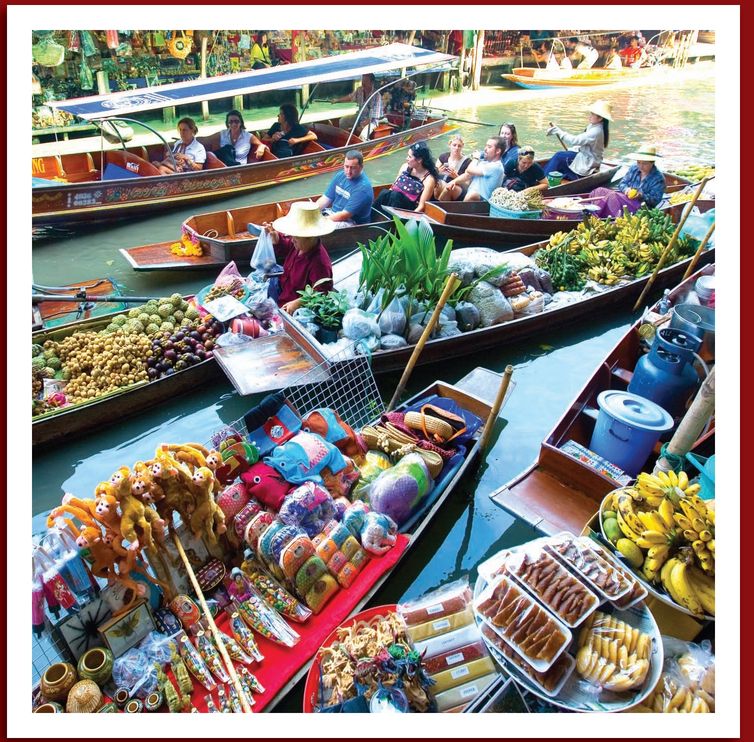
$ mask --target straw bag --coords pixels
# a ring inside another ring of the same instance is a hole
[[[444,461],[438,452],[423,449],[417,445],[418,439],[401,431],[390,423],[368,426],[361,429],[361,437],[370,449],[380,450],[391,455],[395,459],[399,459],[410,453],[418,453],[425,462],[432,477],[437,478],[443,467]]]
[[[39,42],[32,47],[32,53],[34,61],[42,66],[49,67],[57,67],[64,61],[65,55],[65,47],[61,44],[55,42],[51,35],[42,38]]]
[[[424,404],[419,412],[406,412],[404,419],[405,425],[410,429],[423,432],[427,439],[439,443],[447,443],[466,432],[466,424],[462,418],[450,412],[430,404]]]
[[[192,42],[191,38],[187,37],[184,31],[174,31],[171,38],[167,43],[167,49],[171,56],[178,59],[185,59],[191,51],[192,47]]]

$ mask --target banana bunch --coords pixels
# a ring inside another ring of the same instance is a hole
[[[715,167],[695,164],[690,164],[672,170],[668,170],[670,173],[681,177],[699,181],[704,177],[715,176]]]
[[[709,576],[714,576],[715,564],[714,510],[709,507],[695,494],[693,497],[680,499],[679,506],[682,512],[674,512],[674,521],[683,531],[684,538],[690,543],[704,573]]]
[[[650,667],[651,637],[626,623],[600,611],[595,611],[588,619],[579,635],[579,648],[576,655],[576,669],[579,674],[590,682],[612,692],[622,692],[640,687],[645,681]]]
[[[661,570],[660,577],[662,585],[675,602],[681,605],[695,615],[701,617],[715,614],[715,589],[714,580],[693,565],[693,559],[686,546],[674,556],[666,561]]]

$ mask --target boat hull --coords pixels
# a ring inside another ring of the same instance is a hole
[[[632,81],[644,77],[651,68],[642,69],[624,68],[616,69],[594,68],[587,70],[551,70],[544,68],[523,68],[513,68],[511,73],[502,74],[503,78],[521,87],[528,89],[537,89],[567,87],[591,87],[612,84],[617,82]]]

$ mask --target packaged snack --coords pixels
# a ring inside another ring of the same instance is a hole
[[[486,646],[481,639],[468,645],[439,654],[432,657],[423,659],[423,666],[428,675],[432,675],[472,661],[487,656],[488,652]]]
[[[617,599],[611,601],[614,606],[622,610],[629,608],[645,599],[649,594],[647,589],[635,578],[631,572],[627,569],[607,550],[600,544],[593,539],[586,537],[590,546],[594,549],[620,573],[632,586],[629,592]]]
[[[295,577],[295,586],[297,594],[303,597],[309,592],[319,578],[328,573],[327,567],[324,561],[318,556],[314,555],[308,559],[304,565],[300,568]]]
[[[438,712],[446,712],[459,706],[464,706],[471,701],[485,689],[498,675],[494,672],[477,679],[438,694],[435,696]]]
[[[184,633],[179,640],[179,651],[182,658],[193,676],[209,691],[213,690],[217,685],[201,655],[193,645]]]
[[[588,584],[596,590],[597,594],[608,600],[615,600],[627,594],[631,589],[631,585],[623,575],[588,545],[571,534],[563,532],[549,540],[544,548],[555,556],[585,579]]]
[[[572,673],[575,666],[575,660],[571,655],[565,652],[560,655],[552,666],[544,672],[540,672],[535,669],[494,632],[492,628],[485,624],[481,628],[482,633],[490,643],[493,652],[505,666],[512,665],[534,684],[540,688],[545,694],[551,697],[556,697]]]
[[[252,516],[245,528],[243,534],[244,540],[252,550],[257,551],[259,540],[262,534],[274,521],[274,515],[266,511],[261,511]]]
[[[438,636],[460,628],[474,622],[473,610],[467,605],[464,609],[458,612],[408,627],[406,632],[413,642],[425,640],[434,636]]]
[[[331,575],[326,573],[316,580],[305,596],[305,602],[315,614],[319,613],[327,602],[337,593],[340,588],[338,583]]]
[[[407,626],[412,626],[441,618],[445,616],[463,611],[470,603],[472,595],[467,577],[448,584],[416,600],[403,603],[398,606],[398,611],[403,618]]]
[[[489,656],[485,656],[454,668],[446,670],[431,676],[435,684],[432,688],[433,693],[436,695],[452,688],[480,677],[495,672],[495,667],[493,661]]]
[[[537,546],[518,551],[505,561],[505,570],[533,594],[548,608],[560,618],[565,625],[572,628],[584,620],[586,616],[597,608],[600,602],[596,595],[577,579],[555,558]]]
[[[480,564],[477,569],[478,575],[482,577],[488,583],[494,581],[494,578],[504,573],[504,567],[506,560],[511,556],[511,551],[506,549],[498,552]]]
[[[521,655],[530,664],[538,671],[545,671],[550,667],[571,641],[572,635],[568,629],[507,576],[500,576],[497,581],[490,584],[474,602],[474,611]]]
[[[282,570],[285,576],[290,582],[294,581],[297,573],[310,557],[315,556],[315,546],[311,539],[304,535],[300,535],[288,542],[281,553],[279,563]]]
[[[433,637],[427,640],[414,643],[414,647],[422,656],[425,659],[454,650],[476,641],[480,638],[479,629],[476,624],[470,624],[460,629],[439,636]]]
[[[587,681],[603,689],[616,693],[637,689],[643,685],[649,672],[652,647],[652,638],[624,621],[598,610],[589,616],[579,635],[576,657],[576,671]]]

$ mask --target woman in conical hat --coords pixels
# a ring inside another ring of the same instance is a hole
[[[609,142],[609,124],[612,120],[612,113],[610,103],[604,100],[596,100],[588,109],[588,124],[583,133],[571,134],[553,125],[547,131],[548,136],[557,135],[570,150],[557,152],[544,168],[546,174],[556,171],[562,174],[565,181],[574,181],[591,174],[599,169],[603,157],[603,153]]]
[[[665,177],[655,164],[659,156],[656,146],[648,144],[642,144],[637,151],[627,156],[637,162],[629,168],[616,190],[597,188],[589,194],[590,198],[602,197],[600,201],[592,202],[601,208],[595,214],[600,217],[621,216],[625,207],[632,214],[643,204],[654,208],[663,200],[665,188]]]
[[[300,292],[310,285],[320,292],[329,292],[332,288],[332,264],[321,237],[334,231],[335,226],[332,221],[324,217],[314,202],[293,202],[287,215],[279,218],[271,223],[263,223],[264,229],[270,234],[275,250],[277,261],[283,265],[284,272],[280,279],[280,292],[276,302],[285,311],[292,314],[300,305]]]

